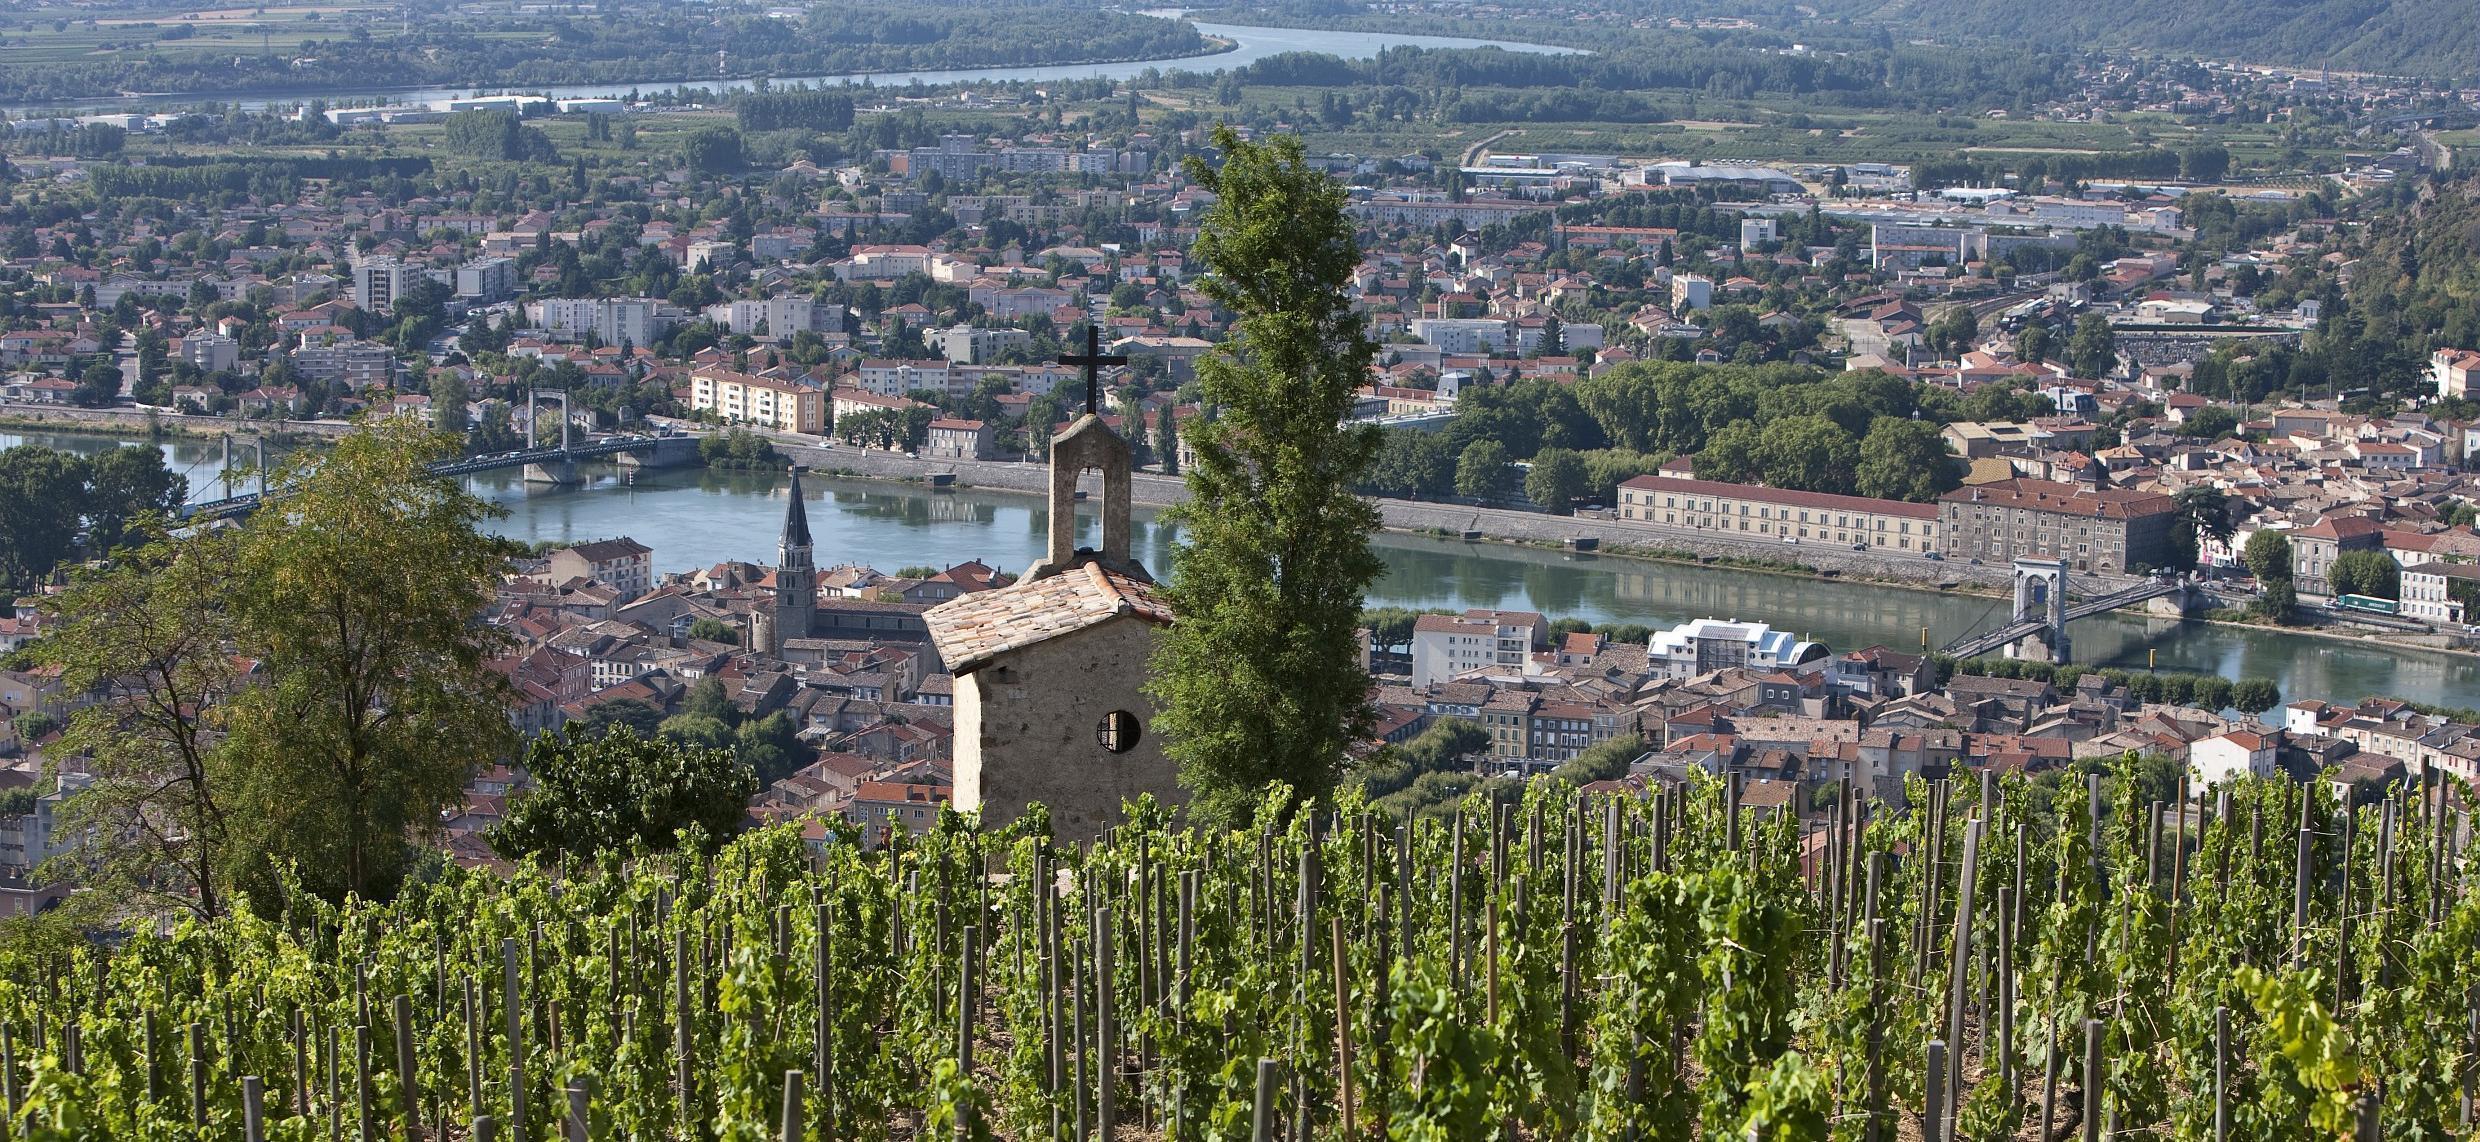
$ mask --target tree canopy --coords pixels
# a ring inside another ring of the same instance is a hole
[[[686,831],[702,848],[719,844],[736,831],[758,786],[758,776],[729,752],[658,736],[644,737],[623,723],[598,736],[553,733],[535,738],[523,762],[535,788],[514,800],[503,823],[489,836],[493,848],[504,856],[574,856],[606,851],[662,851],[673,847]]]
[[[1217,198],[1202,219],[1195,252],[1207,271],[1200,290],[1236,316],[1231,339],[1196,365],[1201,396],[1217,414],[1189,428],[1188,501],[1168,513],[1182,530],[1168,593],[1179,617],[1159,644],[1150,691],[1160,711],[1156,720],[1198,811],[1210,818],[1246,812],[1272,782],[1286,783],[1302,798],[1322,798],[1335,786],[1348,745],[1363,736],[1370,718],[1355,631],[1364,591],[1383,569],[1367,542],[1379,518],[1355,493],[1378,448],[1376,431],[1344,424],[1376,349],[1344,290],[1360,256],[1343,186],[1309,165],[1296,135],[1253,144],[1225,127],[1214,134],[1221,167],[1191,157],[1187,175]]]

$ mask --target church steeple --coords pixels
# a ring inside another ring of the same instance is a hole
[[[801,478],[803,467],[792,466],[786,515],[779,546],[774,598],[771,646],[761,648],[770,653],[780,653],[782,640],[812,637],[817,595],[812,533],[809,527]]]

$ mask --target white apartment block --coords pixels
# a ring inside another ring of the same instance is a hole
[[[512,295],[516,287],[515,262],[503,256],[477,259],[457,269],[455,277],[456,296],[462,299],[484,303],[499,301]]]
[[[1409,323],[1409,332],[1415,337],[1448,355],[1484,355],[1511,351],[1515,344],[1515,333],[1510,323],[1501,319],[1422,318]]]
[[[659,334],[656,300],[647,298],[613,298],[605,299],[549,299],[525,304],[529,322],[549,339],[563,341],[579,341],[591,334],[605,345],[641,347],[651,344]]]
[[[2400,590],[2403,616],[2430,623],[2459,625],[2476,620],[2456,595],[2459,591],[2466,594],[2480,587],[2480,565],[2431,562],[2405,568],[2401,573]]]
[[[1529,665],[1532,650],[1547,634],[1547,621],[1536,612],[1471,609],[1460,615],[1422,615],[1416,620],[1412,643],[1413,686],[1423,687],[1481,669],[1521,672]]]
[[[839,307],[820,304],[809,297],[792,295],[763,299],[739,299],[710,306],[705,312],[706,319],[739,334],[781,340],[801,331],[836,332],[842,329],[842,314]]]
[[[866,359],[861,362],[855,376],[855,384],[863,391],[881,396],[901,396],[916,390],[946,393],[951,380],[950,362],[943,358],[918,360],[896,359]]]
[[[212,333],[200,332],[181,337],[181,358],[201,371],[214,372],[233,369],[239,361],[239,344],[234,338]]]
[[[354,298],[359,308],[371,313],[385,313],[390,311],[398,298],[409,292],[424,278],[431,276],[424,267],[387,256],[377,256],[364,259],[354,266]]]
[[[821,435],[827,427],[826,394],[817,389],[787,380],[719,369],[694,372],[691,381],[691,406],[697,411],[711,411],[726,423],[756,425],[775,430],[810,435]]]

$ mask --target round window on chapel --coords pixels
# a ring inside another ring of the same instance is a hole
[[[1136,746],[1141,735],[1138,719],[1134,714],[1124,710],[1115,710],[1106,714],[1097,725],[1097,740],[1102,749],[1113,754],[1125,753]]]

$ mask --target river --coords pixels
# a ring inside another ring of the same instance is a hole
[[[1383,533],[1375,542],[1388,570],[1371,594],[1372,605],[1531,609],[1548,615],[1661,626],[1705,616],[1764,621],[1846,650],[1878,643],[1917,649],[1925,626],[1933,646],[1991,622],[2000,602],[1987,598]],[[508,512],[493,528],[518,540],[578,541],[626,534],[651,547],[658,574],[734,559],[771,563],[785,503],[781,478],[690,470],[648,472],[628,482],[604,465],[583,489],[526,486],[513,471],[473,477],[468,486]],[[2480,658],[2270,631],[2112,614],[2082,620],[2070,629],[2077,662],[2140,668],[2151,650],[2163,669],[2275,679],[2285,695],[2345,701],[2376,694],[2447,705],[2480,705]],[[885,570],[977,560],[1019,572],[1043,551],[1047,510],[1032,497],[976,490],[933,492],[919,486],[813,477],[806,483],[819,564],[865,563]],[[160,445],[173,469],[188,476],[199,499],[219,495],[220,447],[207,441],[178,440]],[[1158,575],[1167,570],[1170,537],[1151,512],[1139,509],[1134,551]],[[86,453],[117,445],[103,436],[0,433],[0,448],[27,440]]]
[[[1535,54],[1575,54],[1574,48],[1471,38],[1193,23],[1202,35],[1234,42],[1232,51],[1190,57],[1064,65],[773,77],[762,81],[775,86],[845,86],[865,84],[884,87],[992,82],[1052,82],[1077,79],[1129,79],[1148,71],[1213,73],[1287,52],[1316,52],[1348,59],[1370,59],[1386,48],[1468,49],[1491,48]],[[80,109],[130,111],[212,102],[254,110],[309,101],[435,105],[449,100],[513,90],[554,99],[618,97],[633,91],[661,91],[683,86],[725,91],[747,90],[762,80],[755,78],[699,78],[507,88],[489,84],[453,87],[376,87],[359,90],[258,91],[235,97],[211,93],[177,93],[70,102]],[[60,111],[21,107],[12,110],[20,116]]]

